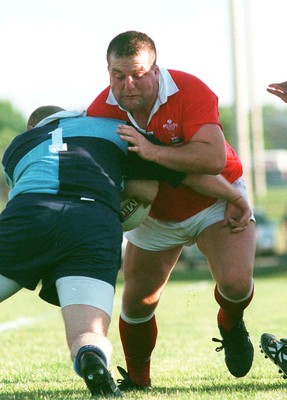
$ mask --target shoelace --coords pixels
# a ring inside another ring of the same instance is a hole
[[[121,390],[124,390],[128,388],[132,388],[140,390],[149,390],[150,388],[150,386],[140,385],[142,384],[133,383],[130,378],[128,372],[125,371],[122,367],[118,366],[117,368],[123,379],[117,379],[117,381],[118,385]]]
[[[219,338],[212,338],[213,343],[214,342],[221,343],[221,346],[216,347],[215,351],[218,352],[219,352],[224,349],[225,341],[223,340],[217,339]]]
[[[217,343],[221,343],[221,346],[219,346],[214,350],[217,352],[221,351],[222,350],[226,347],[227,342],[233,341],[234,342],[240,342],[242,338],[243,337],[239,337],[239,335],[232,335],[231,333],[230,337],[224,339],[212,338],[212,341]],[[241,331],[241,335],[244,336],[248,337],[249,335],[250,334],[246,331]],[[287,339],[285,339],[286,343],[286,348],[287,346]]]
[[[117,378],[117,383],[120,384],[128,385],[132,383],[131,382],[128,374],[122,367],[118,366],[117,368],[119,372],[122,376],[122,378],[118,379]]]

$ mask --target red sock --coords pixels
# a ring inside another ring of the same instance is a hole
[[[233,302],[226,299],[221,295],[218,289],[217,284],[214,292],[216,301],[220,305],[220,309],[217,317],[218,321],[218,325],[222,327],[224,330],[228,331],[232,330],[232,329],[243,315],[243,310],[248,306],[251,301],[253,297],[254,292],[254,288],[248,298],[241,302]]]
[[[157,333],[157,326],[155,316],[154,316],[149,321],[138,324],[129,324],[120,317],[119,324],[120,335],[125,356],[129,376],[132,382],[137,384],[146,386],[150,384],[150,361],[151,355],[156,343]]]

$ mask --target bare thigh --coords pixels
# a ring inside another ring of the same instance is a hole
[[[163,289],[182,251],[182,246],[163,251],[150,251],[139,248],[128,242],[125,252],[124,261],[124,282],[123,305],[123,309],[126,315],[132,318],[137,318],[144,317],[151,314],[155,309],[157,305]]]
[[[252,280],[256,243],[256,237],[255,224],[251,221],[245,230],[239,233],[231,233],[229,227],[222,227],[222,222],[211,225],[200,234],[197,240],[198,246],[207,259],[213,276],[215,280],[218,284],[222,292],[228,297],[235,300],[244,298],[250,290]]]

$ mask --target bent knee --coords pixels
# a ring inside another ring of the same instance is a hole
[[[254,283],[252,274],[250,270],[250,273],[240,274],[230,274],[226,276],[217,283],[220,290],[226,297],[231,299],[238,300],[245,298],[253,289]]]

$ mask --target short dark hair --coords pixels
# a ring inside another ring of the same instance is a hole
[[[120,34],[113,38],[108,47],[106,57],[109,65],[109,58],[112,53],[118,58],[127,57],[131,57],[139,53],[143,48],[147,48],[150,52],[154,53],[155,59],[155,64],[157,55],[156,47],[154,42],[147,34],[137,31],[130,30],[132,31],[127,31]]]
[[[28,130],[32,128],[38,123],[45,118],[51,115],[60,111],[66,111],[62,108],[57,106],[49,105],[47,106],[42,106],[34,110],[28,119],[27,126]]]

